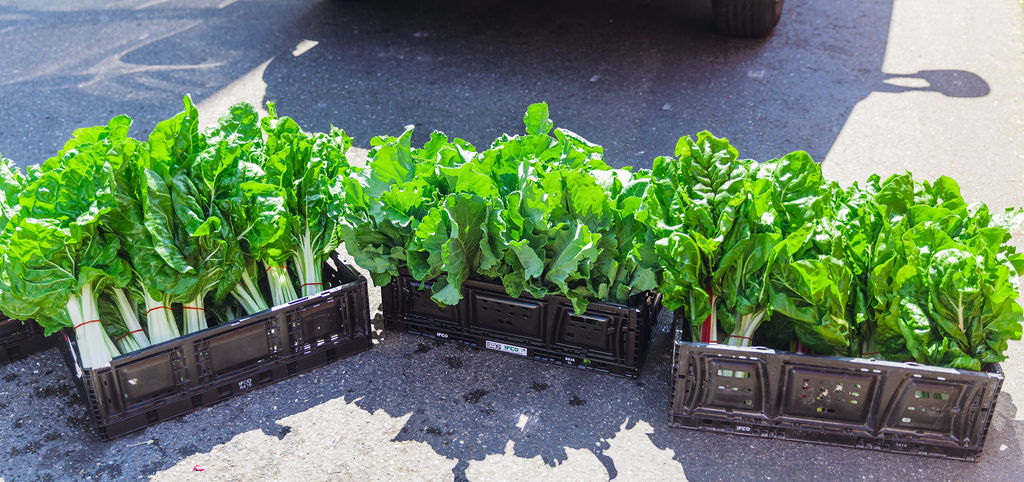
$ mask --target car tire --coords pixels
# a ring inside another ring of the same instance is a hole
[[[717,30],[725,35],[744,37],[764,37],[770,34],[780,19],[784,0],[712,0],[712,9]]]

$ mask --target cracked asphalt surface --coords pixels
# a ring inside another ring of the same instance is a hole
[[[999,207],[1024,205],[1024,12],[1018,1],[789,0],[777,33],[762,42],[725,38],[710,30],[708,5],[697,0],[515,2],[456,0],[221,1],[153,0],[35,2],[0,0],[0,118],[0,153],[26,166],[54,154],[75,128],[99,124],[122,112],[135,118],[134,136],[144,137],[157,121],[177,113],[182,95],[191,92],[207,122],[235,101],[273,102],[311,131],[341,126],[365,149],[372,134],[398,134],[406,123],[417,125],[416,143],[436,128],[482,145],[503,132],[520,132],[522,112],[529,103],[545,99],[557,124],[605,146],[612,164],[648,167],[654,155],[671,153],[678,136],[707,129],[730,138],[745,156],[763,160],[803,148],[822,161],[827,175],[842,182],[909,169],[927,178],[947,173],[960,181],[966,198]],[[639,380],[625,380],[384,331],[372,350],[111,442],[99,442],[57,349],[0,367],[0,476],[5,480],[123,479],[330,479],[695,480],[907,480],[1009,480],[1024,471],[1024,426],[1015,401],[1023,398],[1024,344],[1012,343],[1004,383],[981,462],[969,463],[670,429],[665,424],[669,395],[670,337],[664,312]],[[371,307],[379,329],[379,291],[371,288]]]

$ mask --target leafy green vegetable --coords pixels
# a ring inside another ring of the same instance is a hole
[[[120,242],[100,229],[105,216],[117,208],[113,171],[127,150],[135,146],[125,138],[130,120],[123,116],[112,119],[108,125],[79,130],[58,155],[45,163],[37,178],[27,185],[19,200],[20,208],[10,223],[16,229],[8,229],[6,263],[11,295],[0,309],[10,316],[22,319],[32,318],[41,324],[49,335],[62,327],[73,327],[79,341],[83,366],[89,368],[105,367],[119,352],[102,328],[96,297],[109,287],[124,287],[131,278],[130,268],[118,255]]]
[[[421,149],[411,147],[411,127],[398,137],[379,137],[371,141],[370,163],[350,178],[342,180],[345,214],[338,232],[358,264],[370,271],[376,284],[385,284],[405,267],[416,280],[432,281],[433,299],[441,305],[455,304],[462,298],[461,285],[468,279],[500,280],[511,296],[525,294],[538,298],[557,293],[571,299],[577,312],[583,312],[591,299],[625,303],[633,294],[656,288],[656,257],[653,253],[654,237],[640,218],[641,201],[649,184],[649,173],[613,169],[604,162],[602,149],[570,132],[554,128],[545,104],[531,105],[524,117],[526,136],[502,136],[481,153],[464,141],[435,133]]]
[[[379,285],[404,272],[425,283],[438,305],[458,304],[467,279],[498,281],[511,296],[565,296],[581,314],[593,299],[624,304],[639,293],[660,289],[667,307],[683,311],[699,341],[801,347],[820,354],[874,357],[976,370],[1004,359],[1008,340],[1021,338],[1023,316],[1016,279],[1024,272],[1024,255],[1009,245],[1010,231],[1024,222],[1024,210],[994,216],[984,204],[968,205],[955,181],[945,176],[925,183],[906,173],[883,179],[875,175],[846,189],[825,180],[819,165],[801,151],[759,164],[741,157],[728,141],[705,132],[678,140],[674,157],[655,158],[652,170],[612,169],[600,148],[568,130],[555,128],[546,104],[529,105],[523,119],[526,134],[500,136],[485,150],[435,131],[423,147],[412,147],[412,126],[397,137],[373,137],[367,166],[355,170],[345,156],[353,141],[339,129],[309,134],[269,104],[270,115],[262,120],[250,104],[236,104],[211,128],[200,131],[196,106],[186,96],[183,112],[158,124],[145,143],[127,137],[131,119],[118,115],[106,125],[77,130],[56,156],[23,172],[0,157],[0,310],[16,319],[35,319],[50,333],[64,327],[74,328],[85,368],[105,367],[113,356],[208,327],[206,306],[219,322],[268,309],[267,296],[276,306],[322,290],[321,265],[341,241]],[[174,317],[180,304],[183,326]]]
[[[742,204],[750,198],[752,161],[739,159],[737,150],[725,139],[718,139],[706,131],[698,134],[696,141],[687,136],[680,139],[676,147],[676,158],[655,158],[652,173],[652,188],[644,199],[648,223],[654,227],[658,236],[657,251],[664,270],[659,288],[663,295],[663,304],[670,309],[683,309],[700,341],[718,342],[718,305],[725,290],[722,284],[726,270],[716,278],[728,247],[722,245],[728,239],[734,242],[743,242],[742,236],[730,235]],[[730,258],[734,262],[742,262],[744,247],[738,247]],[[758,218],[756,210],[746,212],[754,218]],[[740,301],[737,296],[731,296],[733,303]]]
[[[954,180],[943,176],[933,182],[916,182],[909,173],[882,180],[876,176],[846,189],[825,181],[818,166],[802,151],[757,165],[742,161],[727,141],[702,132],[696,140],[681,138],[675,159],[657,158],[644,202],[646,218],[657,234],[657,254],[663,265],[659,287],[669,308],[680,309],[692,322],[696,340],[717,343],[719,327],[730,334],[726,343],[745,345],[756,339],[777,346],[795,343],[813,352],[832,355],[867,356],[976,370],[1002,359],[1009,339],[1020,339],[1022,317],[1015,280],[1024,270],[1024,257],[1008,244],[1010,227],[1024,219],[1016,210],[996,222],[983,205],[971,206],[964,201]]]
[[[295,121],[287,117],[278,118],[274,104],[268,104],[270,116],[261,120],[262,129],[266,136],[266,154],[263,165],[266,183],[278,188],[283,200],[280,211],[265,210],[264,214],[283,221],[283,230],[276,239],[281,241],[261,241],[256,248],[265,254],[257,257],[273,266],[283,265],[289,257],[297,270],[300,290],[304,297],[322,291],[321,266],[329,255],[339,247],[338,216],[342,210],[339,177],[348,177],[350,168],[345,155],[353,141],[341,129],[333,128],[327,133],[307,134],[301,130]],[[277,283],[282,289],[282,296],[275,297],[275,303],[279,304],[295,298],[286,278]],[[287,275],[287,271],[275,270],[279,274]]]

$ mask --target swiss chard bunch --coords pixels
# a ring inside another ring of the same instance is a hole
[[[74,330],[85,369],[107,366],[113,356],[207,328],[206,303],[223,320],[268,309],[263,286],[269,285],[275,304],[296,299],[296,288],[284,269],[266,274],[259,263],[275,268],[294,262],[306,295],[321,290],[320,263],[338,246],[334,218],[341,211],[338,178],[348,170],[344,155],[351,142],[339,129],[326,134],[305,134],[289,119],[268,118],[262,122],[252,105],[236,104],[211,129],[199,130],[197,109],[186,96],[184,111],[158,124],[145,143],[126,136],[132,121],[121,115],[106,125],[77,130],[58,155],[22,174],[8,160],[0,160],[0,249],[5,268],[0,276],[0,310],[15,319],[34,319],[50,333],[67,326]]]
[[[828,355],[866,356],[977,370],[986,364],[1001,361],[1009,339],[1020,339],[1022,316],[1016,281],[1024,269],[1024,256],[1008,244],[1010,227],[1023,216],[1016,210],[996,220],[984,205],[968,206],[954,181],[944,176],[931,183],[915,181],[909,173],[882,180],[876,176],[845,189],[824,180],[820,168],[802,151],[760,164],[741,160],[727,141],[702,132],[696,139],[681,138],[675,158],[657,158],[644,202],[646,219],[658,233],[657,252],[663,266],[659,285],[666,307],[682,310],[691,321],[695,341],[719,342],[718,329],[729,333],[725,343],[740,345],[756,342]]]
[[[350,167],[345,155],[353,141],[342,130],[332,127],[328,133],[309,134],[303,131],[293,119],[286,117],[278,118],[274,104],[268,104],[270,116],[261,119],[261,127],[265,136],[262,186],[251,181],[242,188],[262,207],[259,218],[270,220],[262,225],[275,227],[261,233],[252,244],[258,259],[264,262],[277,288],[272,290],[275,305],[296,299],[287,269],[282,267],[290,260],[295,268],[302,297],[322,291],[321,268],[325,259],[341,245],[338,233],[339,216],[343,210],[340,205],[342,199],[340,179],[350,176]],[[273,187],[280,196],[280,203],[272,190],[266,188]]]
[[[908,173],[882,181],[872,177],[868,184],[868,203],[874,206],[881,224],[875,243],[867,287],[870,329],[865,338],[865,354],[891,360],[913,360],[928,364],[978,370],[985,364],[1003,361],[1008,339],[1020,339],[1024,315],[1017,301],[1019,294],[1017,279],[1024,270],[1024,256],[1007,243],[1011,237],[1009,228],[1020,212],[1011,211],[997,221],[984,205],[968,205],[960,195],[959,186],[949,177],[941,177],[933,183],[914,181]]]
[[[716,138],[708,132],[701,132],[696,139],[684,137],[678,141],[675,158],[661,157],[655,159],[652,174],[652,186],[644,198],[646,218],[657,234],[656,250],[663,269],[659,286],[666,308],[682,310],[691,322],[691,329],[697,341],[716,342],[720,341],[719,324],[729,334],[728,343],[748,344],[755,330],[766,316],[768,308],[765,286],[766,270],[770,265],[773,251],[781,236],[776,226],[770,186],[774,171],[762,170],[752,161],[739,158],[737,150],[725,139]]]
[[[534,104],[525,114],[526,135],[501,137],[482,153],[466,142],[435,133],[421,149],[411,147],[411,127],[400,137],[374,138],[368,166],[344,184],[347,213],[339,232],[358,263],[373,273],[376,284],[385,284],[405,265],[414,278],[430,282],[434,300],[442,305],[456,304],[461,298],[461,285],[469,278],[500,280],[512,296],[561,294],[572,300],[576,310],[582,312],[590,299],[625,303],[631,294],[655,288],[651,235],[645,225],[638,221],[638,209],[649,182],[646,174],[612,169],[604,162],[602,149],[565,130],[554,130],[545,104]]]
[[[208,294],[217,302],[221,302],[230,294],[244,300],[243,305],[250,313],[268,308],[253,280],[245,277],[246,259],[243,254],[239,234],[247,227],[246,202],[238,187],[245,181],[258,175],[248,162],[254,130],[258,139],[258,127],[253,127],[257,120],[246,117],[246,112],[234,108],[206,133],[199,132],[198,111],[187,96],[184,110],[176,116],[159,123],[149,137],[151,156],[148,185],[150,194],[162,200],[160,204],[151,204],[146,217],[166,222],[167,236],[179,250],[180,256],[173,256],[173,263],[194,278],[186,292],[175,298],[147,299],[147,312],[172,318],[171,302],[181,302],[183,306],[185,333],[206,329],[205,301]],[[167,198],[173,212],[173,217],[165,210]],[[169,319],[168,328],[177,325]]]
[[[83,367],[106,366],[120,352],[104,331],[98,306],[98,296],[109,289],[125,287],[131,279],[130,267],[119,255],[120,244],[117,238],[104,228],[106,217],[118,207],[116,191],[115,172],[139,147],[139,143],[126,136],[131,121],[121,115],[104,126],[78,130],[60,153],[34,172],[18,199],[19,206],[4,230],[4,258],[9,288],[0,310],[12,318],[36,320],[50,334],[64,327],[72,328],[80,342]]]

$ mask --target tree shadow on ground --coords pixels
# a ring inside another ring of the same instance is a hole
[[[422,143],[434,129],[484,145],[502,133],[522,132],[521,115],[530,102],[548,101],[557,126],[565,127],[605,147],[612,164],[646,167],[656,155],[671,153],[679,136],[706,129],[734,140],[741,154],[761,161],[801,148],[820,161],[829,151],[854,106],[871,92],[933,91],[952,96],[980,97],[989,93],[986,81],[968,71],[940,70],[894,75],[881,72],[892,9],[891,1],[855,2],[788,2],[780,27],[765,40],[727,38],[712,31],[707,3],[695,0],[634,2],[570,0],[517,2],[460,0],[400,1],[391,2],[331,1],[320,3],[296,24],[295,44],[306,38],[319,43],[305,54],[278,56],[266,70],[267,99],[311,129],[326,129],[330,123],[346,129],[363,146],[374,135],[400,133],[405,123],[418,126],[413,143]]]
[[[131,135],[145,139],[156,123],[180,112],[182,96],[191,93],[197,101],[209,97],[261,63],[268,60],[296,35],[291,26],[307,11],[291,2],[237,2],[222,8],[140,0],[99,5],[84,2],[59,5],[25,2],[0,6],[0,28],[7,48],[0,55],[5,67],[0,89],[6,122],[0,133],[0,153],[22,166],[41,162],[54,155],[77,128],[104,124],[115,115],[126,114],[135,120]]]

